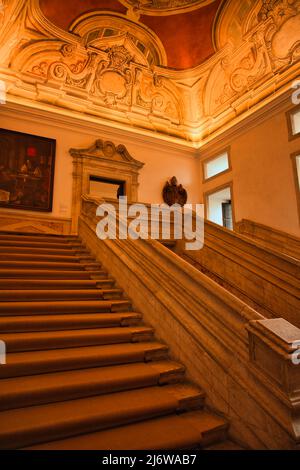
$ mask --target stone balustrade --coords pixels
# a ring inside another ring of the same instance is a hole
[[[107,270],[118,279],[119,283],[138,310],[142,312],[146,322],[155,327],[159,338],[168,344],[172,356],[184,364],[191,380],[199,385],[208,394],[208,405],[231,421],[230,432],[234,439],[244,445],[257,449],[297,449],[300,440],[299,411],[300,366],[293,362],[300,337],[300,330],[281,318],[267,319],[242,301],[155,240],[99,240],[95,232],[98,219],[95,214],[98,201],[83,196],[81,215],[79,219],[79,235]]]
[[[196,251],[185,251],[185,240],[177,242],[176,252],[199,270],[202,270],[215,278],[215,280],[231,291],[268,318],[282,317],[300,328],[300,291],[299,287],[300,267],[300,261],[264,246],[258,242],[238,233],[232,232],[209,221],[205,221],[205,237],[203,249]]]
[[[271,249],[279,251],[293,258],[300,259],[300,238],[291,235],[287,233],[264,225],[247,219],[244,219],[236,224],[235,230],[239,233],[251,238],[258,242],[262,245]]]

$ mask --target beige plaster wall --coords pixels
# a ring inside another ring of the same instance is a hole
[[[110,140],[117,144],[124,144],[134,158],[145,163],[145,165],[140,174],[139,201],[158,203],[162,202],[162,190],[166,181],[175,175],[180,183],[187,189],[189,196],[189,202],[196,203],[199,197],[199,186],[198,163],[195,158],[193,150],[181,150],[171,144],[161,142],[153,143],[153,139],[147,144],[147,137],[139,138],[124,136],[121,131],[105,132],[96,129],[92,130],[83,123],[72,128],[72,125],[60,127],[59,123],[52,122],[55,118],[49,121],[40,117],[31,116],[10,112],[8,116],[3,113],[4,108],[0,106],[0,127],[17,131],[56,139],[56,154],[53,209],[52,217],[71,217],[72,173],[72,159],[69,153],[69,148],[87,148],[98,139]]]
[[[56,139],[57,143],[53,209],[51,216],[67,218],[71,216],[72,172],[72,160],[69,154],[69,147],[87,148],[98,138],[125,144],[133,157],[145,163],[140,175],[139,200],[143,202],[162,202],[161,192],[166,180],[175,175],[188,191],[190,203],[205,202],[204,194],[232,182],[235,221],[246,218],[300,237],[299,219],[296,189],[291,154],[300,150],[300,137],[289,141],[286,111],[292,108],[289,99],[279,110],[266,112],[263,117],[256,118],[249,123],[240,123],[240,127],[205,146],[199,151],[200,159],[195,159],[196,151],[174,144],[139,135],[135,136],[121,130],[107,128],[82,122],[65,121],[61,115],[57,121],[55,115],[40,115],[21,110],[12,110],[6,112],[5,105],[0,107],[0,127]],[[202,183],[202,160],[224,150],[228,145],[230,148],[232,170],[205,183]]]
[[[289,104],[282,109],[260,122],[249,125],[245,123],[245,127],[234,134],[225,138],[217,143],[213,143],[200,151],[199,172],[203,175],[201,161],[230,145],[230,150],[232,170],[201,185],[200,196],[202,202],[205,198],[205,193],[228,183],[233,182],[234,215],[236,221],[246,218],[300,237],[299,217],[297,203],[297,196],[291,154],[300,151],[300,138],[289,140],[286,112],[291,107]]]

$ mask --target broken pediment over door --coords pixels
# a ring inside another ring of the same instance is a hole
[[[116,145],[109,141],[98,139],[90,148],[82,149],[70,149],[70,154],[73,159],[73,183],[72,206],[72,234],[77,232],[78,221],[81,205],[81,196],[90,194],[91,181],[119,181],[123,188],[122,193],[127,196],[129,202],[136,202],[138,199],[138,185],[139,171],[145,164],[134,159],[129,153],[124,145]]]

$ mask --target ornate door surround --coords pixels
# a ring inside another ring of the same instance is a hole
[[[125,182],[125,192],[129,202],[136,202],[138,199],[138,184],[139,171],[145,164],[136,160],[130,155],[125,146],[121,144],[117,146],[112,142],[99,139],[90,148],[84,149],[76,149],[72,148],[69,152],[73,159],[73,181],[72,204],[72,233],[77,233],[78,221],[81,208],[81,196],[89,193],[90,176],[110,179],[117,179]]]

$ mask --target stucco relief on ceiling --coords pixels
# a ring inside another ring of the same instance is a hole
[[[119,0],[122,4],[130,8],[135,9],[138,13],[143,14],[153,15],[172,14],[181,13],[194,10],[214,2],[215,0]]]
[[[99,117],[120,125],[128,125],[147,130],[199,143],[220,132],[222,126],[236,123],[244,113],[252,113],[261,105],[288,91],[293,82],[299,75],[300,51],[299,39],[300,21],[300,0],[253,0],[254,4],[240,24],[240,31],[244,33],[237,47],[231,40],[232,22],[237,11],[229,5],[227,11],[228,18],[221,16],[219,29],[222,34],[222,21],[225,26],[225,35],[220,34],[220,45],[224,44],[215,55],[199,66],[188,70],[178,71],[167,67],[160,41],[150,29],[141,23],[133,22],[124,15],[94,12],[85,13],[74,21],[69,32],[55,27],[41,14],[36,0],[12,0],[4,10],[5,17],[0,30],[0,79],[6,83],[7,99],[32,100],[37,108],[46,105]],[[24,2],[29,2],[29,8],[24,16]],[[247,6],[250,0],[243,0]],[[11,17],[11,22],[4,20]]]

